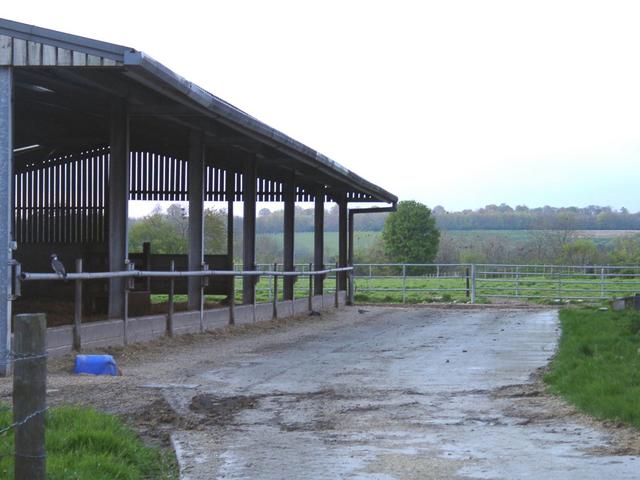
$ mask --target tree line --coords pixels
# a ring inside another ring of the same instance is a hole
[[[355,262],[360,263],[410,262],[419,263],[436,263],[581,264],[585,265],[606,264],[621,265],[640,264],[640,235],[603,239],[586,238],[577,231],[585,225],[562,216],[572,209],[531,209],[532,215],[548,216],[546,228],[538,228],[520,233],[486,229],[481,232],[468,232],[442,229],[442,216],[455,215],[460,212],[443,213],[440,206],[432,211],[417,202],[401,202],[397,213],[356,216],[356,231],[375,232],[375,225],[383,218],[381,232],[372,234],[375,241],[366,246],[355,244]],[[133,252],[140,251],[144,242],[149,241],[153,253],[187,253],[188,223],[187,211],[178,204],[173,204],[165,212],[159,207],[142,219],[130,219],[129,250]],[[205,212],[205,254],[226,253],[227,211],[208,208]],[[256,245],[256,258],[258,263],[280,262],[282,258],[282,239],[277,235],[262,235]],[[281,233],[282,229],[282,212],[262,209],[257,217],[257,230],[259,234]],[[298,207],[296,213],[296,232],[313,232],[313,210]],[[312,245],[295,242],[295,262],[307,263],[313,259]],[[595,217],[610,213],[623,216],[637,215],[599,207],[589,207],[574,214]],[[237,258],[242,250],[242,217],[236,217],[234,223],[234,251]],[[325,232],[337,232],[337,208],[326,212]],[[486,207],[474,212],[479,216],[493,216],[496,209]],[[328,263],[335,261],[337,251],[325,251],[325,258]],[[502,206],[503,214],[508,215],[509,211]],[[416,231],[417,226],[424,226],[424,230]],[[523,215],[524,210],[519,207],[518,214]]]
[[[504,203],[500,205],[489,205],[476,210],[465,210],[457,212],[448,212],[441,206],[434,207],[433,211],[438,227],[443,230],[593,230],[640,230],[640,212],[632,213],[625,208],[617,210],[607,206],[597,206],[593,205],[582,208],[574,207],[555,207],[547,206],[536,208],[530,208],[521,204],[514,208]]]
[[[548,206],[532,208],[522,205],[512,207],[504,203],[499,205],[489,205],[475,210],[449,211],[439,205],[433,208],[432,213],[439,230],[613,230],[640,230],[640,212],[632,213],[625,208],[617,210],[607,206],[567,207],[554,207]],[[259,213],[256,225],[257,233],[282,233],[283,211],[264,208]],[[356,229],[362,231],[383,231],[388,212],[356,216]],[[312,232],[314,227],[313,208],[296,207],[295,231],[300,232]],[[338,231],[338,210],[335,206],[325,213],[325,231]]]

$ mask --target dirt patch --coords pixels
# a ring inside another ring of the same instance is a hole
[[[244,396],[218,397],[212,394],[200,394],[193,397],[189,406],[190,410],[206,417],[210,423],[221,425],[229,424],[237,413],[244,410],[255,408],[258,402],[258,397],[254,396]]]
[[[320,419],[314,421],[306,422],[284,423],[280,423],[280,430],[287,432],[312,432],[329,431],[335,429],[335,422],[325,419]]]
[[[587,449],[589,453],[601,456],[635,456],[640,455],[640,436],[634,428],[619,422],[599,420],[585,414],[559,396],[548,393],[543,378],[549,367],[539,369],[531,375],[532,383],[526,384],[510,385],[496,389],[490,394],[495,399],[507,399],[511,402],[504,408],[505,415],[515,418],[520,418],[516,425],[550,424],[554,421],[571,418],[578,424],[585,425],[604,432],[610,437],[610,441],[604,446]]]
[[[164,398],[158,398],[152,402],[130,414],[123,416],[127,424],[136,430],[141,436],[147,444],[158,444],[161,446],[166,447],[170,445],[170,437],[171,433],[177,425],[178,421],[178,417],[174,411]]]

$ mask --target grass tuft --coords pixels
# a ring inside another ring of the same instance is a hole
[[[545,379],[551,391],[559,394],[585,412],[599,419],[618,421],[640,428],[640,335],[638,327],[640,323],[640,311],[622,311],[618,312],[581,309],[565,309],[560,312],[562,327],[562,334],[558,352]]]
[[[98,412],[92,409],[75,407],[58,407],[47,413],[46,422],[47,480],[142,480],[151,479],[168,480],[177,478],[176,468],[170,454],[153,448],[146,447],[133,431],[124,425],[117,417]],[[13,480],[13,432],[0,436],[0,478]],[[10,409],[2,409],[0,413],[0,428],[11,423],[12,415]]]

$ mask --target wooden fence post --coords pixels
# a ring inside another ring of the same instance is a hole
[[[174,333],[174,326],[173,322],[174,310],[175,306],[174,305],[175,279],[174,277],[170,277],[169,285],[168,300],[168,305],[167,322],[166,327],[167,335],[171,337]],[[175,260],[171,259],[170,262],[170,271],[173,272],[175,271]]]
[[[251,283],[252,289],[252,315],[253,323],[256,323],[257,319],[256,306],[257,300],[256,298],[257,286],[260,280],[260,276],[258,275],[256,276],[250,277],[252,281]],[[252,270],[256,271],[258,266],[254,265]]]
[[[124,296],[123,325],[123,345],[128,345],[128,335],[129,305],[129,291],[134,288],[134,277],[126,277],[125,280]],[[131,271],[134,270],[134,263],[127,263],[126,268],[127,271]]]
[[[272,308],[272,317],[274,320],[278,318],[277,306],[278,290],[278,279],[277,275],[273,275],[273,285]],[[275,263],[273,269],[274,267],[274,271],[277,271],[277,263]]]
[[[205,289],[209,284],[209,277],[203,275],[200,279],[200,300],[199,323],[199,330],[201,334],[205,331],[204,322],[205,296]],[[208,271],[210,266],[206,263],[202,263],[201,266],[202,271]]]
[[[335,283],[336,281],[335,288],[335,293],[334,304],[335,308],[339,308],[339,273],[337,270],[335,273]],[[336,270],[338,267],[338,263],[336,263],[335,266]]]
[[[470,271],[469,267],[466,267],[465,275],[466,279],[466,297],[469,298],[470,298]]]
[[[309,275],[308,290],[309,288],[308,295],[308,309],[311,313],[313,310],[313,275],[311,275],[311,271],[313,271],[313,264],[309,262]]]
[[[229,305],[229,325],[235,325],[235,278],[234,274],[231,278],[231,286],[228,299]],[[231,271],[235,270],[234,269],[233,261],[231,264]]]
[[[44,480],[46,459],[45,450],[46,372],[46,314],[21,314],[15,316],[15,357],[13,391],[13,408],[14,422],[18,424],[15,429],[15,458],[14,471],[16,480]]]
[[[75,300],[74,311],[73,340],[73,350],[80,353],[81,347],[81,332],[82,310],[82,280],[78,278],[75,282]],[[83,269],[83,262],[82,258],[76,259],[76,273],[81,273]]]

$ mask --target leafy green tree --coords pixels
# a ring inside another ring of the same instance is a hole
[[[134,252],[141,251],[143,242],[151,242],[151,253],[165,254],[169,253],[180,254],[187,253],[188,227],[188,218],[186,210],[178,204],[171,204],[164,214],[159,206],[150,214],[141,219],[132,222],[129,229],[129,251]],[[204,212],[204,245],[206,254],[226,253],[226,216],[223,210],[207,209]]]
[[[392,213],[387,217],[382,234],[384,250],[389,259],[395,262],[408,263],[426,263],[433,262],[438,250],[440,234],[430,210],[427,206],[415,201],[403,201],[398,204],[397,211]]]
[[[610,255],[611,262],[618,265],[635,265],[640,264],[640,236],[634,237],[626,237],[615,239],[613,250]]]
[[[563,245],[562,262],[571,265],[591,265],[597,262],[598,254],[598,250],[596,245],[592,240],[586,239],[577,239],[570,243]]]
[[[129,232],[129,252],[141,251],[143,242],[151,242],[151,253],[186,253],[186,242],[182,233],[178,231],[175,224],[164,214],[159,211],[155,211],[131,225]]]
[[[204,242],[205,254],[226,254],[227,247],[226,242],[226,212],[223,210],[218,210],[211,208],[204,211]]]

